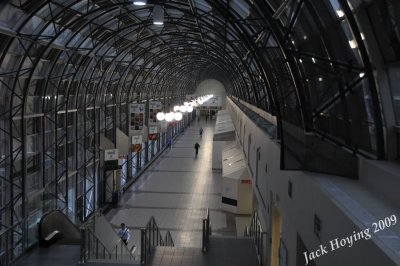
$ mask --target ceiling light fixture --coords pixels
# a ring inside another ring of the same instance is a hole
[[[353,49],[357,48],[357,42],[353,39],[354,40],[350,40],[349,43],[350,47]]]
[[[139,6],[143,6],[147,4],[147,0],[134,0],[133,3],[135,5]]]
[[[153,24],[156,25],[163,25],[164,23],[164,10],[161,6],[157,5],[155,5],[153,9]]]
[[[337,10],[336,11],[336,12],[339,18],[341,18],[345,16],[345,12],[344,14],[343,10],[339,10],[341,9]]]

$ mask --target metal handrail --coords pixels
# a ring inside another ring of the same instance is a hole
[[[141,265],[145,265],[151,253],[153,248],[157,246],[175,246],[171,236],[170,231],[167,231],[165,238],[163,240],[161,233],[153,215],[149,220],[145,227],[141,229],[141,244],[140,261]]]
[[[267,234],[268,233],[263,231],[259,218],[257,211],[253,211],[251,219],[251,222],[250,227],[246,227],[245,232],[245,236],[253,237],[256,248],[256,250],[258,257],[260,261],[260,265],[264,265],[264,263],[266,260],[264,250],[265,252],[265,243]]]
[[[211,227],[209,210],[207,207],[206,215],[204,219],[203,217],[202,224],[203,228],[202,233],[202,250],[203,252],[207,252],[208,250],[209,236],[211,233]]]
[[[95,233],[95,216],[101,215],[100,212],[96,212],[96,214],[92,216],[82,225],[80,229],[81,233],[81,253],[80,257],[81,263],[85,263],[93,259],[108,260],[114,260],[112,261],[121,260],[128,260],[130,261],[135,260],[134,251],[133,252],[128,248],[124,242],[120,240],[111,250],[108,250],[104,244],[97,237]]]
[[[174,242],[171,235],[170,231],[167,231],[166,235],[165,236],[165,240],[164,242],[165,246],[174,246]]]

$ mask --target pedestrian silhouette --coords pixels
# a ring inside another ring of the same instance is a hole
[[[201,127],[199,131],[200,137],[202,137],[203,132],[203,128]]]
[[[121,227],[118,231],[118,234],[122,241],[127,245],[128,242],[131,237],[129,229],[126,227],[125,223],[121,223]]]
[[[172,143],[172,138],[169,138],[167,143],[167,147],[170,149],[171,149]]]
[[[197,141],[195,145],[194,146],[195,150],[196,154],[195,152],[196,156],[198,155],[198,151],[200,147],[199,143]]]

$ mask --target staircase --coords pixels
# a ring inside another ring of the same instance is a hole
[[[150,259],[146,265],[152,266],[165,265],[185,266],[189,265],[194,266],[244,266],[242,265],[251,266],[259,266],[259,262],[254,244],[253,238],[241,237],[215,236],[211,236],[209,246],[208,252],[204,253],[201,248],[169,247],[156,247]]]
[[[124,265],[140,264],[135,255],[136,247],[129,247],[120,239],[115,230],[102,214],[96,212],[81,228],[81,245],[80,264],[90,264],[94,265],[105,264],[109,265],[113,264]]]
[[[153,248],[151,255],[145,264],[150,266],[163,265],[185,266],[189,265],[194,266],[244,266],[259,266],[260,262],[254,242],[254,239],[250,237],[220,236],[211,235],[211,223],[209,210],[207,209],[205,216],[202,220],[203,229],[202,248],[174,247],[160,247],[160,246]]]

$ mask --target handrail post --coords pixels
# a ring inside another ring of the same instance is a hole
[[[81,239],[80,256],[80,264],[85,264],[86,262],[85,255],[86,257],[86,252],[85,239],[86,241],[85,229],[83,226],[81,229],[80,227]]]
[[[155,222],[153,219],[152,228],[152,232],[153,230],[152,235],[152,246],[155,246],[156,244],[156,237],[158,237],[158,231],[156,235],[156,229]]]
[[[141,251],[140,260],[140,264],[143,265],[146,263],[146,251],[147,253],[146,246],[146,228],[141,228]]]
[[[205,252],[207,251],[206,244],[206,221],[207,223],[206,219],[203,219],[203,223],[202,238],[202,251]]]

